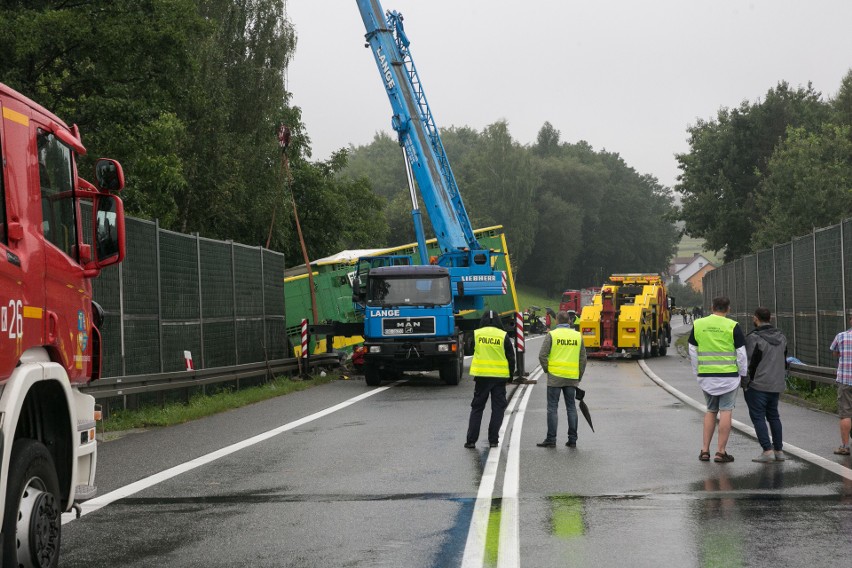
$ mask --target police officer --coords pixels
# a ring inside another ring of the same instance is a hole
[[[568,447],[576,447],[578,419],[576,404],[576,389],[584,373],[587,357],[581,334],[571,326],[571,315],[566,311],[560,311],[557,315],[557,327],[548,333],[543,342],[539,355],[539,361],[544,371],[548,374],[547,393],[547,435],[544,441],[536,445],[540,447],[554,448],[556,444],[558,406],[560,394],[564,395],[568,421]]]
[[[479,435],[483,412],[489,397],[491,398],[491,415],[488,430],[489,447],[497,447],[499,442],[499,432],[507,404],[506,385],[515,370],[515,357],[514,348],[509,338],[509,334],[502,328],[502,323],[498,315],[493,311],[489,310],[481,317],[479,330],[474,331],[474,352],[469,372],[474,378],[475,386],[466,440],[465,448],[474,448]]]

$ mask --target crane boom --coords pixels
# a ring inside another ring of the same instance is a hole
[[[393,110],[392,125],[398,136],[418,185],[442,252],[449,254],[482,249],[475,236],[426,97],[409,49],[410,42],[404,30],[402,14],[391,10],[385,15],[379,0],[357,0],[366,31],[366,38],[371,48]],[[450,265],[460,265],[457,261]]]

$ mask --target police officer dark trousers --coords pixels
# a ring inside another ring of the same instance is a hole
[[[502,327],[502,323],[496,313],[490,310],[483,315],[479,328],[474,333],[474,353],[470,369],[475,385],[465,446],[467,448],[474,448],[479,436],[483,411],[490,396],[491,400],[491,414],[488,431],[489,445],[496,448],[499,441],[499,433],[505,410],[508,405],[506,394],[506,384],[511,377],[515,367],[514,349],[509,339],[509,335]]]
[[[557,327],[546,336],[539,353],[539,361],[548,378],[547,389],[547,434],[545,440],[536,446],[552,448],[556,446],[558,407],[560,396],[564,397],[567,412],[568,430],[567,446],[576,447],[578,420],[576,405],[576,390],[585,371],[586,361],[586,353],[581,334],[570,325],[570,314],[561,310],[557,315]]]

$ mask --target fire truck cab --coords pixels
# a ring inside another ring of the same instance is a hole
[[[70,127],[54,114],[0,82],[0,154],[3,160],[0,175],[0,513],[2,520],[0,527],[0,566],[56,566],[58,562],[62,512],[95,495],[96,442],[95,437],[96,410],[94,398],[78,389],[101,375],[101,309],[93,302],[91,280],[105,267],[120,262],[125,255],[123,201],[109,192],[121,190],[125,180],[119,162],[101,158],[95,163],[95,185],[78,177],[76,158],[86,153],[76,125]]]

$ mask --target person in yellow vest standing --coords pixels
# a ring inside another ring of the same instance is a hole
[[[486,403],[491,397],[491,415],[488,430],[489,447],[497,447],[499,443],[499,433],[505,410],[508,405],[506,394],[506,385],[515,370],[515,352],[508,333],[504,330],[499,316],[493,311],[489,310],[481,318],[479,328],[474,331],[474,352],[469,372],[474,379],[475,386],[466,439],[465,448],[474,448],[479,436],[482,417]]]
[[[578,416],[576,406],[576,390],[584,374],[587,358],[585,347],[583,343],[581,333],[572,327],[572,316],[566,311],[560,311],[557,315],[557,327],[548,333],[543,342],[539,354],[539,361],[548,378],[547,387],[547,435],[544,441],[536,445],[540,447],[555,448],[556,442],[560,393],[564,398],[567,411],[568,427],[568,439],[566,446],[573,448],[577,443]]]
[[[730,300],[726,297],[717,297],[712,300],[712,314],[695,321],[688,341],[691,362],[701,388],[704,394],[707,410],[704,416],[702,447],[699,456],[700,461],[709,461],[710,457],[709,449],[716,427],[717,414],[719,423],[718,430],[718,449],[713,460],[719,463],[733,462],[735,458],[726,452],[726,445],[730,435],[732,420],[732,412],[735,406],[737,391],[742,379],[747,377],[748,368],[745,336],[739,324],[735,321],[726,317],[730,308]]]

